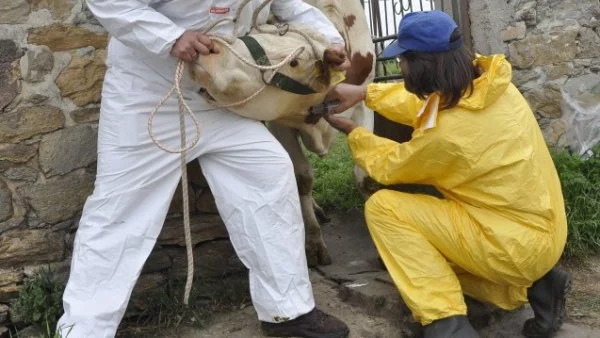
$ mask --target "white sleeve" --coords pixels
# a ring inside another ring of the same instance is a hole
[[[339,44],[344,45],[344,40],[333,24],[329,20],[320,10],[300,0],[274,0],[271,5],[271,9],[274,15],[280,20],[285,22],[302,24],[304,25],[313,27],[324,35],[331,44]]]
[[[185,29],[175,24],[168,18],[150,7],[147,0],[86,0],[90,10],[109,33],[114,37],[124,44],[132,48],[140,50],[145,50],[157,55],[168,56],[174,43],[185,31]]]

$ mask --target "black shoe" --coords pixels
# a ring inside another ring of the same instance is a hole
[[[571,275],[567,272],[554,268],[532,285],[527,292],[529,302],[534,312],[535,317],[527,320],[524,325],[522,333],[527,337],[536,337],[543,338],[552,336],[559,330],[562,325],[565,313],[565,304],[566,298],[571,286]]]
[[[424,327],[424,338],[477,338],[479,336],[469,322],[466,316],[462,315],[457,315],[437,320]]]
[[[261,322],[261,327],[264,334],[271,337],[294,337],[317,338],[345,338],[349,335],[349,330],[346,324],[337,318],[327,314],[315,308],[310,312],[292,320],[279,323],[275,323]]]

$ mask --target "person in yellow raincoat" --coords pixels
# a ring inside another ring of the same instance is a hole
[[[434,185],[445,198],[380,189],[365,204],[365,216],[373,240],[404,301],[424,328],[425,337],[476,337],[476,333],[467,320],[463,294],[511,311],[529,302],[536,316],[525,323],[523,333],[529,337],[548,337],[559,329],[564,315],[564,302],[570,283],[570,274],[555,267],[563,251],[567,233],[566,217],[559,178],[537,122],[525,99],[511,82],[511,67],[503,55],[475,56],[464,46],[461,34],[453,20],[441,11],[409,13],[401,21],[397,40],[384,50],[384,57],[399,57],[404,83],[371,84],[366,87],[339,84],[326,100],[339,100],[341,104],[333,113],[339,113],[364,98],[369,107],[390,120],[411,126],[415,129],[409,142],[399,143],[375,135],[349,120],[333,115],[326,116],[331,125],[347,134],[354,161],[381,184],[415,183]]]

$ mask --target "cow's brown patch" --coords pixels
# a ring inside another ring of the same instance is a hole
[[[347,28],[349,28],[353,26],[356,20],[356,17],[354,15],[344,16],[344,23]]]
[[[351,63],[351,67],[347,70],[345,83],[357,85],[363,84],[366,80],[371,72],[373,67],[373,54],[369,52],[365,55],[361,55],[361,54],[357,52],[352,55],[350,59]]]

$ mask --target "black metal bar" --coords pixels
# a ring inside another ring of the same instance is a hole
[[[387,0],[385,0],[383,1],[384,5],[384,9],[385,27],[385,34],[387,35],[389,34],[388,19],[388,4]]]
[[[393,35],[389,35],[381,37],[374,37],[373,40],[374,43],[383,42],[383,41],[392,40],[397,38],[397,35],[395,34]]]
[[[380,82],[385,81],[402,79],[403,78],[402,75],[398,74],[394,75],[379,76],[374,78],[374,82]]]

